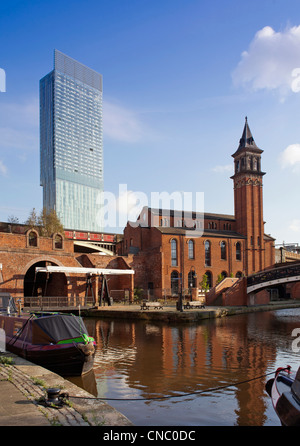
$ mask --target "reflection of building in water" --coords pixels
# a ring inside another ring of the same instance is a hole
[[[226,399],[234,399],[236,406],[236,425],[264,425],[265,421],[266,404],[265,379],[251,380],[266,373],[269,366],[273,364],[276,358],[276,351],[274,347],[274,341],[270,342],[264,336],[275,320],[271,313],[263,313],[263,318],[260,314],[248,315],[244,318],[236,317],[209,321],[200,325],[173,327],[168,325],[152,324],[127,323],[108,321],[97,321],[94,329],[89,332],[95,338],[101,353],[95,360],[95,374],[104,387],[109,376],[117,374],[119,378],[123,369],[127,371],[120,379],[120,386],[126,385],[133,389],[140,390],[140,397],[147,398],[185,393],[234,384],[241,381],[250,381],[247,383],[221,390],[217,392],[205,393],[206,398],[217,398],[217,402],[226,408]],[[205,408],[206,400],[199,401],[201,408]],[[194,398],[203,398],[199,395]]]

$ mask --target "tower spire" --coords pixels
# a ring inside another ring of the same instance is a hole
[[[246,115],[245,120],[245,122],[243,131],[242,136],[239,141],[239,145],[237,150],[236,151],[232,156],[234,157],[239,154],[243,151],[248,150],[259,153],[263,152],[256,144],[254,140],[253,136],[248,123],[248,119]]]
[[[255,142],[250,129],[247,116],[245,118],[245,123],[243,133],[239,143],[239,147],[238,150],[242,149],[243,148],[258,148]]]

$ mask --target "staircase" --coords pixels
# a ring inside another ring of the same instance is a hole
[[[239,305],[243,305],[244,299],[244,290],[246,286],[245,278],[237,279],[239,278],[224,278],[219,284],[214,287],[210,289],[206,296],[206,305],[216,306]]]

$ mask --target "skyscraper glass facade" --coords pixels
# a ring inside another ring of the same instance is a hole
[[[55,49],[54,58],[54,70],[40,80],[40,178],[43,189],[43,205],[47,210],[54,209],[66,229],[93,231],[102,231],[100,212],[102,202],[103,180],[103,146],[102,123],[102,76],[98,73],[83,65],[60,52]]]

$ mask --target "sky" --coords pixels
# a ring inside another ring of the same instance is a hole
[[[194,196],[199,192],[204,195],[204,212],[233,214],[233,157],[241,138],[246,116],[256,144],[264,151],[262,157],[264,210],[265,232],[276,238],[276,243],[300,243],[299,177],[300,173],[300,6],[299,0],[254,0],[250,2],[227,0],[69,0],[36,1],[0,0],[0,222],[16,216],[22,224],[33,209],[42,210],[42,189],[40,184],[39,125],[39,80],[53,69],[53,56],[55,48],[103,75],[104,189],[122,202],[125,194],[134,211],[143,204],[153,205],[153,193],[184,191]],[[120,218],[117,222],[120,229],[124,220]],[[114,232],[115,228],[106,228],[106,232]]]

